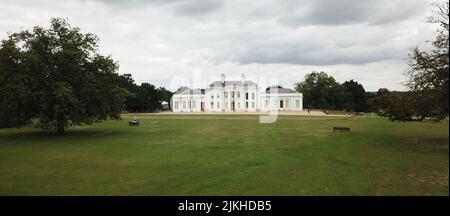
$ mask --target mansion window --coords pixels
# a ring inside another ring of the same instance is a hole
[[[237,97],[240,98],[240,92],[238,90],[237,95]]]
[[[252,108],[255,108],[255,102],[252,102]]]
[[[211,102],[211,108],[214,108],[214,104],[215,103]]]
[[[248,105],[249,105],[247,101],[246,103],[246,107],[248,110]]]
[[[179,102],[177,100],[174,105],[174,109],[178,109],[179,105]]]
[[[248,99],[249,98],[248,91],[246,94],[246,99]]]
[[[255,93],[252,93],[252,98],[254,101],[255,97]]]
[[[217,102],[217,108],[220,109],[220,102]]]
[[[289,100],[286,100],[285,103],[286,108],[289,108]]]
[[[186,102],[184,100],[183,105],[183,109],[186,109]]]
[[[224,93],[224,97],[227,98],[228,98],[228,92],[226,90]]]
[[[280,108],[283,108],[283,100],[280,100]]]
[[[298,100],[296,100],[296,108],[299,108],[300,106],[300,101]]]
[[[268,108],[268,104],[270,104],[268,102],[270,101],[266,100],[265,101],[265,108]]]

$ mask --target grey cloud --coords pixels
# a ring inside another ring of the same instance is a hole
[[[222,0],[80,0],[83,1],[94,1],[101,2],[105,4],[121,8],[126,8],[139,9],[140,7],[153,6],[157,7],[162,6],[171,9],[178,14],[190,16],[195,15],[209,14],[221,8],[224,4]]]
[[[240,14],[236,19],[243,21],[250,20],[253,15],[258,19],[271,19],[276,18],[281,24],[292,27],[312,25],[347,25],[365,23],[376,25],[401,21],[406,19],[420,12],[427,6],[428,2],[423,0],[409,0],[405,1],[399,0],[262,0],[254,2],[242,1],[233,1],[233,4],[224,0],[79,0],[82,1],[91,1],[102,2],[109,5],[121,8],[130,8],[137,9],[148,6],[168,8],[177,14],[185,16],[192,16],[210,14],[224,8],[225,3],[235,6],[231,9],[236,11],[227,11],[227,14]],[[221,17],[210,17],[209,20],[216,20],[221,19]],[[249,16],[241,16],[246,13]]]
[[[222,58],[242,65],[255,63],[258,64],[278,64],[320,65],[355,64],[362,64],[393,59],[402,60],[406,58],[409,51],[419,39],[416,37],[417,32],[408,30],[412,27],[404,24],[401,28],[397,25],[379,26],[374,26],[358,25],[360,26],[320,27],[311,27],[296,29],[288,29],[279,27],[274,29],[265,28],[267,31],[259,30],[259,34],[244,32],[239,36],[235,36],[236,39],[226,47],[223,48],[225,53],[218,56],[218,58]],[[264,27],[257,26],[250,30],[256,29]]]
[[[178,13],[186,15],[196,15],[209,14],[217,10],[223,6],[223,2],[219,1],[207,0],[198,0],[196,1],[188,1],[180,2],[179,4],[175,5],[175,9]]]
[[[402,21],[420,12],[427,6],[427,2],[422,0],[411,0],[407,1],[391,0],[333,0],[297,1],[290,0],[283,3],[287,10],[279,16],[279,22],[286,25],[294,27],[309,25],[348,25],[362,23],[367,23],[373,25]]]
[[[277,63],[288,64],[311,65],[326,65],[349,64],[361,64],[401,58],[404,54],[403,52],[399,52],[383,50],[376,50],[379,48],[373,47],[361,47],[339,48],[327,48],[323,46],[318,46],[311,50],[306,50],[300,46],[287,43],[283,45],[264,45],[248,48],[232,57],[232,61],[242,64],[249,64],[253,63],[262,64],[272,64]]]
[[[79,0],[82,1],[87,1],[102,2],[109,5],[123,5],[127,4],[131,5],[140,4],[168,4],[176,2],[184,1],[186,0]]]

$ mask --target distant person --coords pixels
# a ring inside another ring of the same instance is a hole
[[[308,109],[307,108],[308,116],[310,114],[310,110]]]

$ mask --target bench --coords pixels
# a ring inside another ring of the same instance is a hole
[[[335,132],[336,131],[345,132],[349,132],[350,130],[350,128],[346,127],[333,127],[333,131]]]
[[[140,124],[138,120],[131,120],[133,121],[129,121],[129,125],[132,126],[139,126]]]

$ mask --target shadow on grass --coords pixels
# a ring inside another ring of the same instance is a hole
[[[12,139],[31,139],[35,140],[44,139],[76,139],[93,138],[110,136],[117,135],[123,133],[123,132],[117,130],[95,129],[72,129],[67,130],[64,134],[59,134],[55,132],[42,130],[34,129],[29,128],[28,130],[15,129],[7,133],[0,134],[0,137]]]
[[[449,139],[448,137],[446,138],[430,138],[414,139],[410,139],[409,142],[410,142],[417,148],[423,151],[437,152],[440,153],[449,153]]]

